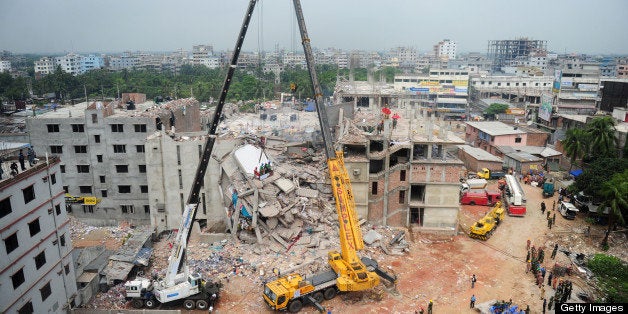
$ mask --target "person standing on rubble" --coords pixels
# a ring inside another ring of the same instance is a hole
[[[541,207],[542,215],[544,212],[545,214],[546,206],[543,200],[541,203]]]
[[[527,239],[526,250],[528,250],[529,252],[531,244],[531,240],[529,239]]]
[[[471,280],[471,286],[473,289],[476,281],[477,281],[476,276],[477,275],[473,274]]]
[[[558,249],[558,244],[556,243],[554,247],[551,255],[551,259],[555,259],[556,254]]]
[[[433,305],[433,301],[431,299],[428,304],[428,314],[432,314]]]
[[[474,294],[473,294],[471,298],[470,299],[470,308],[474,308],[476,300],[476,298]]]

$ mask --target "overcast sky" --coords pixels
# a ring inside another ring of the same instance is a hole
[[[413,47],[422,52],[431,50],[432,46],[444,38],[457,42],[459,52],[486,52],[488,41],[526,37],[538,40],[547,40],[549,50],[560,53],[617,54],[628,54],[628,0],[342,0],[301,0],[312,47],[319,48],[330,47],[382,51],[399,46]],[[210,44],[217,50],[228,50],[233,48],[248,2],[247,0],[0,0],[0,49],[18,53],[36,53],[150,51],[191,50],[193,45]],[[301,51],[294,11],[291,0],[260,0],[256,8],[243,49],[248,51],[273,50],[276,44],[289,50]]]

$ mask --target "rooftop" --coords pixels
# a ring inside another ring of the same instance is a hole
[[[503,160],[497,156],[493,155],[482,149],[470,146],[471,145],[459,145],[458,147],[474,158],[479,161],[483,161],[502,162]]]
[[[500,122],[496,121],[480,121],[478,122],[467,122],[468,125],[473,127],[489,135],[494,136],[507,135],[523,134],[527,133],[521,130],[516,127]]]

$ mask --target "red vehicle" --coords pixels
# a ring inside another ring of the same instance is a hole
[[[491,206],[501,198],[501,194],[496,191],[488,191],[483,189],[481,190],[470,190],[462,194],[460,199],[460,203],[464,205],[482,205]]]

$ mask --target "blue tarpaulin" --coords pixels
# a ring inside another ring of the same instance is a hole
[[[583,170],[579,169],[574,170],[570,171],[570,173],[572,176],[577,177],[583,173]]]
[[[306,105],[307,105],[304,110],[304,111],[308,112],[312,112],[316,111],[315,102],[313,101],[306,101]]]

